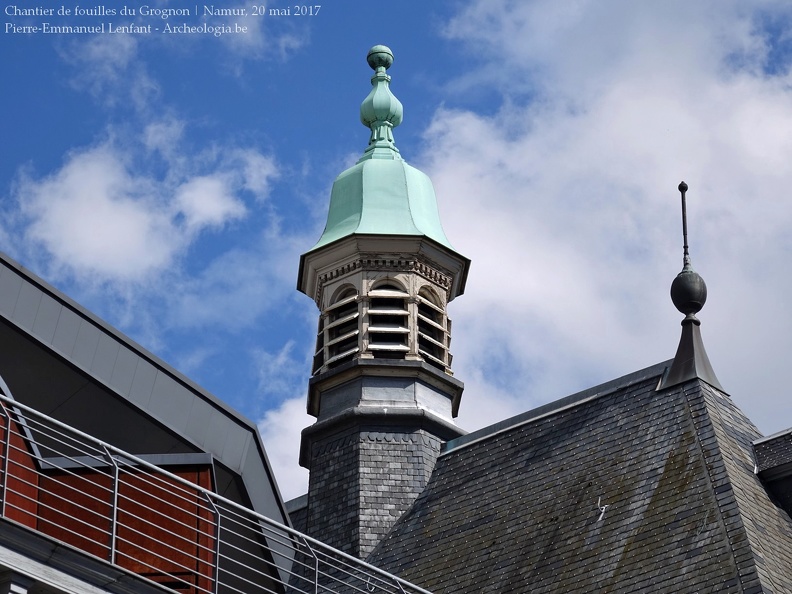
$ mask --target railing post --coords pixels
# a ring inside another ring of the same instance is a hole
[[[219,586],[220,542],[221,516],[220,511],[210,494],[206,493],[205,495],[208,502],[214,512],[215,518],[215,524],[214,561],[213,590],[214,594],[217,594]]]
[[[2,497],[2,507],[0,511],[0,516],[6,518],[7,487],[9,467],[10,449],[10,436],[11,430],[10,415],[5,405],[0,402],[0,408],[2,408],[2,414],[4,421],[3,457]]]
[[[319,577],[319,559],[317,555],[313,551],[309,546],[309,549],[314,557],[315,561],[314,582],[314,590],[315,594],[318,594],[319,590],[319,583],[318,585]]]
[[[111,515],[110,538],[110,562],[116,565],[116,557],[117,549],[116,545],[117,535],[118,508],[119,490],[119,467],[115,458],[109,451],[106,446],[103,446],[104,451],[107,458],[113,466],[113,483],[112,496]]]
[[[302,542],[309,552],[314,559],[314,594],[318,594],[319,590],[319,557],[317,556],[308,542],[305,538],[301,538]]]

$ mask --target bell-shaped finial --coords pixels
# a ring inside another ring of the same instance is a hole
[[[393,64],[393,54],[390,49],[383,45],[376,45],[369,50],[366,60],[375,73],[371,80],[373,88],[361,105],[360,112],[361,122],[371,129],[369,144],[362,159],[371,158],[397,158],[399,150],[395,147],[392,129],[402,123],[403,109],[401,102],[392,94],[389,85],[391,78],[385,71]]]

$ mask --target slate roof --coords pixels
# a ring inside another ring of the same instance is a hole
[[[754,441],[754,447],[756,455],[757,471],[761,473],[772,471],[775,474],[789,474],[792,470],[792,429],[791,429]]]
[[[697,378],[661,391],[655,389],[670,363],[664,363],[575,395],[448,443],[424,492],[369,557],[369,562],[436,593],[496,593],[691,592],[792,593],[792,522],[786,512],[774,505],[754,470],[753,442],[761,435],[727,395]]]
[[[777,504],[789,513],[792,513],[792,429],[764,438],[754,441],[754,450],[756,458],[756,472],[770,492]]]

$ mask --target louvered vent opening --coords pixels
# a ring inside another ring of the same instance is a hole
[[[316,373],[320,370],[324,363],[324,323],[323,316],[320,316],[317,333],[315,352],[313,359],[312,373]]]
[[[409,329],[408,324],[407,294],[394,285],[382,285],[370,293],[370,304],[368,312],[368,347],[375,358],[392,359],[404,359],[409,349],[408,344]]]
[[[418,306],[418,351],[427,363],[444,371],[450,363],[448,359],[447,346],[447,333],[444,325],[445,317],[443,310],[429,299],[427,292],[423,292],[419,295]]]
[[[325,323],[322,335],[325,342],[324,347],[324,364],[328,368],[333,368],[351,359],[359,350],[358,340],[359,336],[359,315],[357,293],[352,290],[343,293],[340,299],[326,310]]]

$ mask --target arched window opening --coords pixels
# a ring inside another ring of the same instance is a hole
[[[392,291],[398,293],[405,293],[405,289],[393,281],[388,281],[375,285],[372,290],[378,292],[383,293],[387,291]]]

